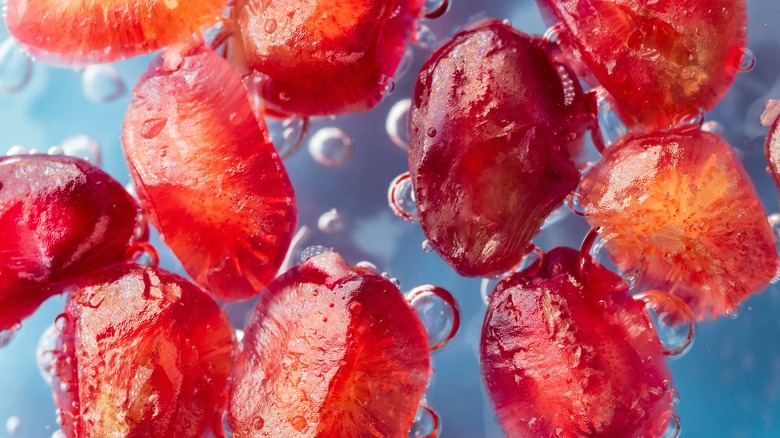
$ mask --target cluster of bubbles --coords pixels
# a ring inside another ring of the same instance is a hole
[[[99,167],[102,165],[102,158],[100,145],[96,140],[84,135],[77,135],[64,140],[59,145],[51,146],[46,153],[50,155],[64,155],[84,159],[94,166]],[[12,145],[5,154],[9,156],[31,154],[43,153],[37,149],[30,149],[21,145]]]

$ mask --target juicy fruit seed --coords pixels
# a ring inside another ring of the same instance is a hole
[[[0,235],[5,236],[0,242],[0,330],[12,326],[30,314],[49,296],[62,290],[52,284],[69,281],[123,259],[124,250],[132,243],[139,207],[121,185],[106,173],[81,159],[62,156],[20,155],[0,158]]]
[[[745,0],[674,1],[666,0],[651,2],[640,0],[537,0],[541,7],[546,10],[555,22],[560,21],[568,31],[562,35],[564,46],[575,51],[572,56],[584,61],[597,81],[607,89],[616,101],[618,113],[626,124],[636,129],[651,132],[677,125],[683,120],[714,107],[726,92],[737,74],[746,41],[745,30],[747,18]]]
[[[666,133],[643,136],[628,136],[609,148],[603,158],[585,177],[580,188],[581,202],[591,225],[602,228],[602,235],[611,236],[605,246],[612,259],[622,269],[642,268],[649,286],[676,294],[690,305],[698,319],[716,317],[733,309],[751,294],[765,287],[775,274],[778,262],[773,235],[763,207],[747,174],[728,143],[718,135],[700,131],[684,133]]]
[[[217,23],[225,4],[225,0],[139,0],[132,3],[102,0],[8,0],[6,22],[10,33],[36,58],[49,62],[68,64],[104,63],[148,53],[174,43],[187,41],[196,33]]]
[[[230,372],[234,344],[233,331],[226,315],[212,299],[184,279],[168,272],[136,265],[120,265],[112,269],[102,271],[77,287],[67,300],[64,314],[57,318],[60,333],[53,384],[55,401],[61,413],[63,433],[69,437],[142,436],[200,437],[224,402],[223,392]]]
[[[503,430],[511,437],[551,436],[564,437],[598,436],[611,437],[660,437],[665,430],[672,414],[671,376],[664,359],[660,343],[642,303],[633,299],[619,286],[621,279],[598,264],[589,264],[581,272],[579,252],[569,248],[556,248],[526,270],[502,280],[491,297],[482,332],[480,355],[484,380]]]
[[[261,296],[238,352],[230,395],[229,422],[235,437],[311,437],[406,436],[412,425],[418,407],[431,375],[427,336],[421,322],[395,286],[380,276],[347,266],[337,253],[325,253],[311,258],[274,280]]]
[[[283,260],[295,228],[296,214],[293,189],[286,172],[268,137],[264,122],[258,121],[253,113],[239,76],[224,59],[205,47],[201,46],[167,52],[153,61],[135,89],[132,103],[125,116],[123,146],[139,197],[152,222],[195,281],[216,297],[225,300],[239,300],[253,297],[275,274]]]
[[[581,143],[581,135],[593,123],[588,101],[576,84],[564,89],[559,74],[566,69],[551,62],[540,38],[529,37],[496,20],[486,20],[459,34],[432,55],[423,67],[417,81],[411,112],[409,165],[422,227],[431,244],[458,273],[469,276],[483,276],[507,271],[520,262],[531,239],[538,231],[544,220],[578,184],[579,174],[568,152]]]
[[[241,62],[248,68],[265,76],[260,93],[267,107],[274,112],[299,116],[340,114],[368,110],[380,102],[387,83],[393,76],[403,57],[406,45],[422,8],[423,0],[401,0],[390,2],[383,0],[351,0],[347,1],[307,0],[293,3],[280,0],[265,1],[261,7],[253,0],[239,0],[232,15],[238,25],[240,36],[237,41]]]

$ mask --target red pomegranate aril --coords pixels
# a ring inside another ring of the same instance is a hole
[[[0,235],[6,236],[0,242],[0,300],[3,304],[0,319],[0,330],[19,322],[31,313],[51,294],[60,292],[62,288],[53,284],[67,282],[123,259],[124,251],[133,241],[140,209],[121,184],[106,173],[84,160],[65,156],[21,155],[0,158]]]
[[[546,216],[558,207],[579,182],[579,173],[570,156],[570,149],[581,143],[583,131],[594,126],[593,102],[574,81],[564,88],[561,78],[569,75],[567,68],[550,60],[543,40],[523,34],[496,20],[486,20],[459,34],[432,55],[423,67],[417,81],[410,116],[410,147],[409,164],[421,225],[431,245],[462,276],[484,276],[506,272],[520,262],[531,239],[539,230]]]
[[[114,268],[102,271],[78,285],[68,298],[64,312],[55,323],[60,332],[53,384],[55,401],[60,411],[62,430],[67,438],[79,438],[115,436],[159,437],[168,436],[199,437],[224,407],[224,392],[230,370],[235,341],[228,318],[215,301],[195,286],[178,276],[158,269],[134,265],[119,265]]]
[[[123,135],[123,147],[139,197],[152,222],[193,279],[215,297],[224,300],[239,300],[251,298],[275,275],[283,260],[295,228],[296,212],[292,185],[268,135],[264,122],[256,119],[239,76],[223,58],[204,46],[178,48],[164,53],[152,63],[136,87],[132,103],[126,114]]]
[[[247,328],[236,359],[230,396],[229,422],[235,437],[342,437],[407,436],[431,375],[427,335],[415,312],[390,280],[347,266],[338,254],[327,253],[313,257],[274,280],[263,293]]]
[[[491,296],[482,332],[481,361],[484,379],[499,421],[508,437],[659,437],[664,433],[672,415],[672,398],[671,376],[658,338],[642,302],[632,299],[620,285],[621,279],[598,264],[589,264],[582,270],[578,251],[568,248],[556,248],[526,270],[503,279]]]

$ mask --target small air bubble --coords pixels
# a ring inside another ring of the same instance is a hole
[[[14,436],[18,434],[21,430],[21,419],[17,416],[10,416],[6,422],[6,430],[9,435]]]
[[[12,37],[7,37],[0,45],[0,93],[10,94],[20,91],[29,83],[32,73],[33,63],[29,56],[21,50],[17,43]]]
[[[10,147],[6,154],[7,156],[24,155],[29,153],[29,150],[24,146],[19,145],[15,145]]]
[[[575,214],[584,217],[589,215],[584,205],[585,197],[576,191],[570,194],[566,199],[566,203],[569,209]]]
[[[676,414],[672,414],[671,418],[669,419],[669,423],[667,429],[660,438],[679,438],[681,431],[681,423],[679,418]]]
[[[406,98],[395,103],[391,108],[387,117],[385,126],[389,137],[394,144],[403,150],[408,150],[409,146],[408,121],[411,104],[411,99]]]
[[[546,42],[554,44],[559,44],[561,34],[565,31],[565,26],[561,23],[557,23],[547,29],[543,35],[543,38]]]
[[[437,134],[437,130],[434,128],[432,127],[427,130],[427,136],[431,138],[435,137]]]
[[[654,290],[640,293],[633,297],[644,302],[646,311],[652,322],[662,346],[664,354],[671,357],[680,357],[689,351],[694,341],[696,328],[693,313],[689,306],[678,297],[661,291]]]
[[[455,299],[450,292],[443,288],[432,285],[423,285],[413,289],[405,294],[407,300],[412,308],[414,308],[427,331],[429,340],[429,347],[431,351],[435,351],[447,345],[456,335],[460,325],[460,309]]]
[[[271,118],[266,118],[266,124],[271,137],[271,140],[280,158],[284,160],[288,158],[298,151],[303,143],[304,138],[308,131],[309,125],[309,118],[290,118],[282,120]]]
[[[739,317],[740,313],[740,306],[735,304],[726,309],[725,316],[730,319],[735,319]]]
[[[125,93],[126,89],[125,83],[113,65],[103,64],[86,66],[81,74],[82,84],[82,89],[86,97],[90,100],[97,103],[106,103],[117,99]]]
[[[57,156],[65,154],[60,146],[51,146],[47,151],[47,155]]]
[[[429,50],[433,50],[435,47],[437,42],[437,38],[430,28],[426,25],[419,22],[413,36],[412,40],[414,44],[421,48]]]
[[[318,130],[312,137],[309,144],[309,151],[313,159],[320,164],[329,167],[339,167],[344,165],[348,160],[352,153],[352,141],[341,129],[334,127],[329,127]]]
[[[39,339],[36,348],[36,362],[40,373],[45,382],[50,385],[54,376],[57,357],[55,352],[57,348],[60,333],[53,323],[47,327]]]
[[[100,167],[102,163],[100,145],[96,140],[85,135],[78,135],[65,139],[59,146],[59,147],[65,155],[83,159],[95,166]]]
[[[332,253],[334,252],[333,248],[327,247],[320,245],[314,245],[305,248],[300,251],[298,258],[299,262],[301,263],[305,262],[311,258],[321,254]]]
[[[709,132],[720,136],[725,138],[726,133],[725,129],[722,124],[716,121],[708,121],[703,123],[701,127],[701,131]]]
[[[434,249],[431,243],[428,239],[427,239],[422,242],[422,250],[427,253],[430,253],[434,251]]]
[[[426,0],[423,6],[424,16],[427,19],[435,19],[440,17],[445,14],[448,10],[450,6],[449,0]]]
[[[321,232],[330,234],[339,232],[344,230],[346,223],[344,217],[340,214],[338,210],[334,208],[322,214],[318,220],[318,227]]]
[[[756,63],[755,56],[752,51],[746,48],[742,48],[740,51],[738,70],[741,72],[746,72],[750,71],[754,68]]]
[[[130,245],[125,251],[124,260],[128,263],[133,263],[153,267],[157,267],[159,264],[159,255],[157,251],[151,243],[142,241],[138,241]]]
[[[439,435],[441,427],[439,417],[435,410],[425,404],[421,404],[415,416],[408,438],[437,438]]]
[[[390,207],[397,216],[407,221],[414,222],[418,220],[418,215],[417,206],[414,197],[414,191],[412,186],[410,173],[406,172],[395,178],[391,183],[388,190],[388,202]]]

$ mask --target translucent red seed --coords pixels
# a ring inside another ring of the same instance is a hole
[[[599,265],[589,263],[583,271],[578,251],[566,248],[556,248],[526,270],[502,280],[491,297],[483,328],[480,352],[484,380],[499,420],[508,437],[538,436],[576,437],[585,436],[629,436],[660,437],[665,430],[672,414],[672,397],[671,378],[660,344],[642,303],[631,298],[619,286],[621,279]]]
[[[168,51],[153,62],[136,87],[131,105],[126,114],[123,135],[123,146],[139,197],[151,220],[192,278],[214,296],[224,300],[238,300],[253,297],[275,275],[283,260],[295,228],[296,213],[293,189],[286,172],[267,135],[266,125],[255,117],[239,76],[224,59],[205,47],[200,46]]]
[[[0,235],[6,236],[0,242],[0,300],[3,304],[0,313],[0,329],[10,327],[29,315],[51,294],[60,292],[63,286],[54,283],[65,283],[123,259],[125,248],[133,242],[139,207],[119,183],[104,172],[81,159],[61,156],[23,155],[0,158]]]
[[[718,316],[731,311],[751,294],[764,288],[775,275],[778,264],[774,238],[763,207],[750,179],[732,149],[721,136],[697,130],[686,133],[662,133],[644,136],[629,136],[614,144],[583,180],[579,192],[587,220],[595,227],[602,227],[602,235],[610,237],[604,246],[618,266],[623,270],[643,269],[645,286],[672,292],[689,304],[698,319]]]
[[[575,51],[568,56],[584,61],[595,79],[609,91],[617,104],[617,111],[626,124],[634,128],[650,132],[675,125],[715,106],[727,91],[739,70],[745,56],[746,5],[744,0],[687,1],[683,2],[668,0],[650,2],[638,0],[619,1],[611,0],[590,1],[576,0],[537,0],[553,22],[561,22],[566,30],[561,36],[564,48]]]
[[[6,23],[11,34],[36,58],[60,64],[79,64],[108,62],[148,53],[177,42],[185,42],[191,39],[193,34],[217,23],[225,5],[226,0],[139,0],[129,4],[124,2],[84,0],[9,0],[6,7]]]
[[[259,8],[253,0],[239,0],[232,14],[240,32],[237,51],[234,57],[238,63],[264,76],[259,92],[270,111],[290,115],[329,115],[368,110],[379,103],[403,56],[406,45],[422,8],[422,0],[402,0],[391,3],[380,0],[341,1],[309,0],[293,3],[277,0],[266,1]]]
[[[291,437],[407,436],[431,374],[427,337],[423,326],[398,289],[386,278],[349,267],[336,253],[325,253],[313,257],[274,280],[263,293],[247,328],[237,357],[230,397],[229,423],[235,437],[273,436]]]
[[[409,163],[421,225],[430,243],[458,273],[468,276],[481,276],[506,272],[520,262],[531,239],[538,231],[546,216],[563,202],[579,181],[579,173],[571,159],[569,149],[580,145],[582,133],[593,124],[589,102],[577,85],[562,86],[561,74],[568,74],[566,67],[551,62],[541,39],[527,36],[496,20],[487,20],[457,35],[434,54],[423,67],[417,81],[410,117],[410,150]]]
[[[198,288],[176,275],[152,268],[133,265],[120,265],[115,268],[96,274],[81,284],[69,295],[64,312],[58,319],[57,326],[60,333],[57,349],[53,384],[55,401],[60,411],[62,431],[69,437],[142,436],[201,436],[222,407],[225,387],[230,370],[234,345],[233,331],[225,314],[215,302]]]

